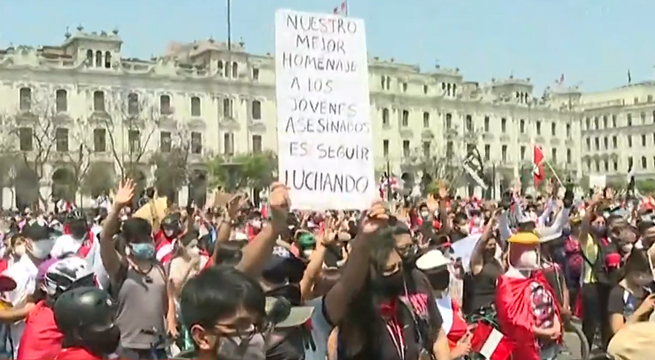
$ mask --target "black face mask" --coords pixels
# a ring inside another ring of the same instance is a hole
[[[299,286],[294,284],[288,284],[266,291],[266,296],[275,297],[282,297],[288,300],[292,305],[297,306],[301,304],[301,294]]]
[[[94,353],[102,355],[108,355],[114,353],[118,347],[120,342],[120,329],[115,324],[110,328],[101,332],[85,332],[82,336],[83,345]]]
[[[419,255],[419,249],[417,245],[411,245],[406,249],[404,249],[404,250],[400,255],[402,259],[403,263],[403,267],[406,269],[410,269],[414,267],[417,259],[418,259]]]
[[[428,278],[431,285],[434,290],[443,291],[449,288],[450,280],[450,273],[447,271],[440,271],[432,274],[428,274]]]
[[[377,278],[373,280],[373,285],[375,290],[383,297],[387,299],[392,299],[397,297],[401,295],[404,291],[405,284],[402,269],[390,275],[382,276]]]

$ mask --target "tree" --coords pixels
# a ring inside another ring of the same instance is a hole
[[[150,159],[150,164],[155,167],[155,187],[159,194],[165,194],[172,199],[176,199],[178,190],[188,183],[190,174],[190,169],[189,165],[191,149],[190,133],[186,127],[178,126],[178,128],[174,133],[170,132],[170,144],[160,147],[159,151],[153,153]]]
[[[115,179],[111,176],[113,171],[108,171],[108,164],[99,162],[94,162],[89,165],[81,181],[80,191],[84,194],[92,197],[96,197],[104,193],[108,192],[115,187]]]
[[[655,179],[649,178],[649,179],[638,180],[635,184],[638,191],[643,194],[645,195],[649,195],[655,193]]]
[[[105,127],[108,140],[108,149],[115,161],[120,171],[121,179],[130,176],[141,177],[139,167],[148,161],[148,148],[152,141],[156,130],[165,125],[176,124],[172,118],[173,109],[170,105],[170,98],[165,108],[148,99],[147,94],[121,88],[111,90],[108,99],[94,93],[93,118]]]
[[[54,152],[68,145],[68,137],[64,140],[63,135],[73,121],[65,112],[60,103],[56,101],[55,94],[57,90],[52,86],[43,86],[36,88],[21,88],[19,92],[19,108],[10,116],[5,117],[2,130],[13,136],[12,146],[9,151],[16,159],[15,167],[17,200],[25,206],[33,205],[38,200],[45,204],[46,200],[39,191],[39,184],[44,175],[45,164],[49,163]]]
[[[210,180],[212,186],[219,186],[233,190],[248,188],[263,188],[269,186],[275,178],[277,171],[277,157],[272,151],[267,151],[259,154],[240,154],[232,157],[222,156],[216,156],[208,163]]]

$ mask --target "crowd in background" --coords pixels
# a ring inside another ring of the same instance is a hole
[[[30,210],[4,217],[0,270],[0,352],[4,358],[31,359],[98,359],[113,356],[129,359],[195,358],[200,359],[341,360],[376,359],[392,360],[485,358],[494,360],[550,359],[569,356],[575,351],[562,335],[577,332],[584,348],[579,358],[610,353],[618,359],[641,360],[655,349],[655,325],[648,321],[655,307],[653,261],[655,234],[652,203],[617,194],[613,189],[595,189],[585,198],[574,198],[572,190],[551,182],[540,196],[532,197],[508,190],[499,201],[454,197],[442,182],[434,193],[390,203],[379,200],[363,211],[292,211],[286,186],[272,184],[266,206],[255,207],[244,194],[233,194],[202,209],[192,205],[182,209],[151,190],[135,195],[135,184],[128,179],[90,211],[80,211],[71,204],[59,206],[53,214]],[[487,327],[503,335],[491,349]]]

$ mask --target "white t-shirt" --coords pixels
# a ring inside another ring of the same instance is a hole
[[[95,225],[90,229],[94,237],[91,247],[85,259],[86,259],[93,270],[100,288],[106,289],[109,285],[109,277],[103,265],[100,253],[99,235],[102,227]],[[57,239],[50,254],[54,258],[58,258],[68,253],[77,253],[84,241],[73,238],[71,235],[64,234]]]
[[[18,261],[7,268],[2,274],[11,278],[15,281],[17,285],[15,289],[9,292],[3,293],[2,298],[12,304],[14,308],[22,308],[26,303],[27,297],[35,292],[36,288],[36,279],[38,271],[38,267],[32,261],[28,255],[23,255]],[[25,327],[25,321],[21,320],[10,325],[11,336],[14,346],[14,356],[17,356],[17,349]]]

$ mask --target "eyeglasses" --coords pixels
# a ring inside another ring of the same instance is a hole
[[[257,323],[252,323],[247,326],[239,326],[242,324],[228,323],[216,323],[213,330],[218,333],[219,337],[231,339],[236,338],[240,339],[240,344],[248,343],[255,335],[260,333],[266,335],[270,333],[273,328],[273,324],[266,319],[265,319]],[[218,327],[229,329],[227,332]]]

